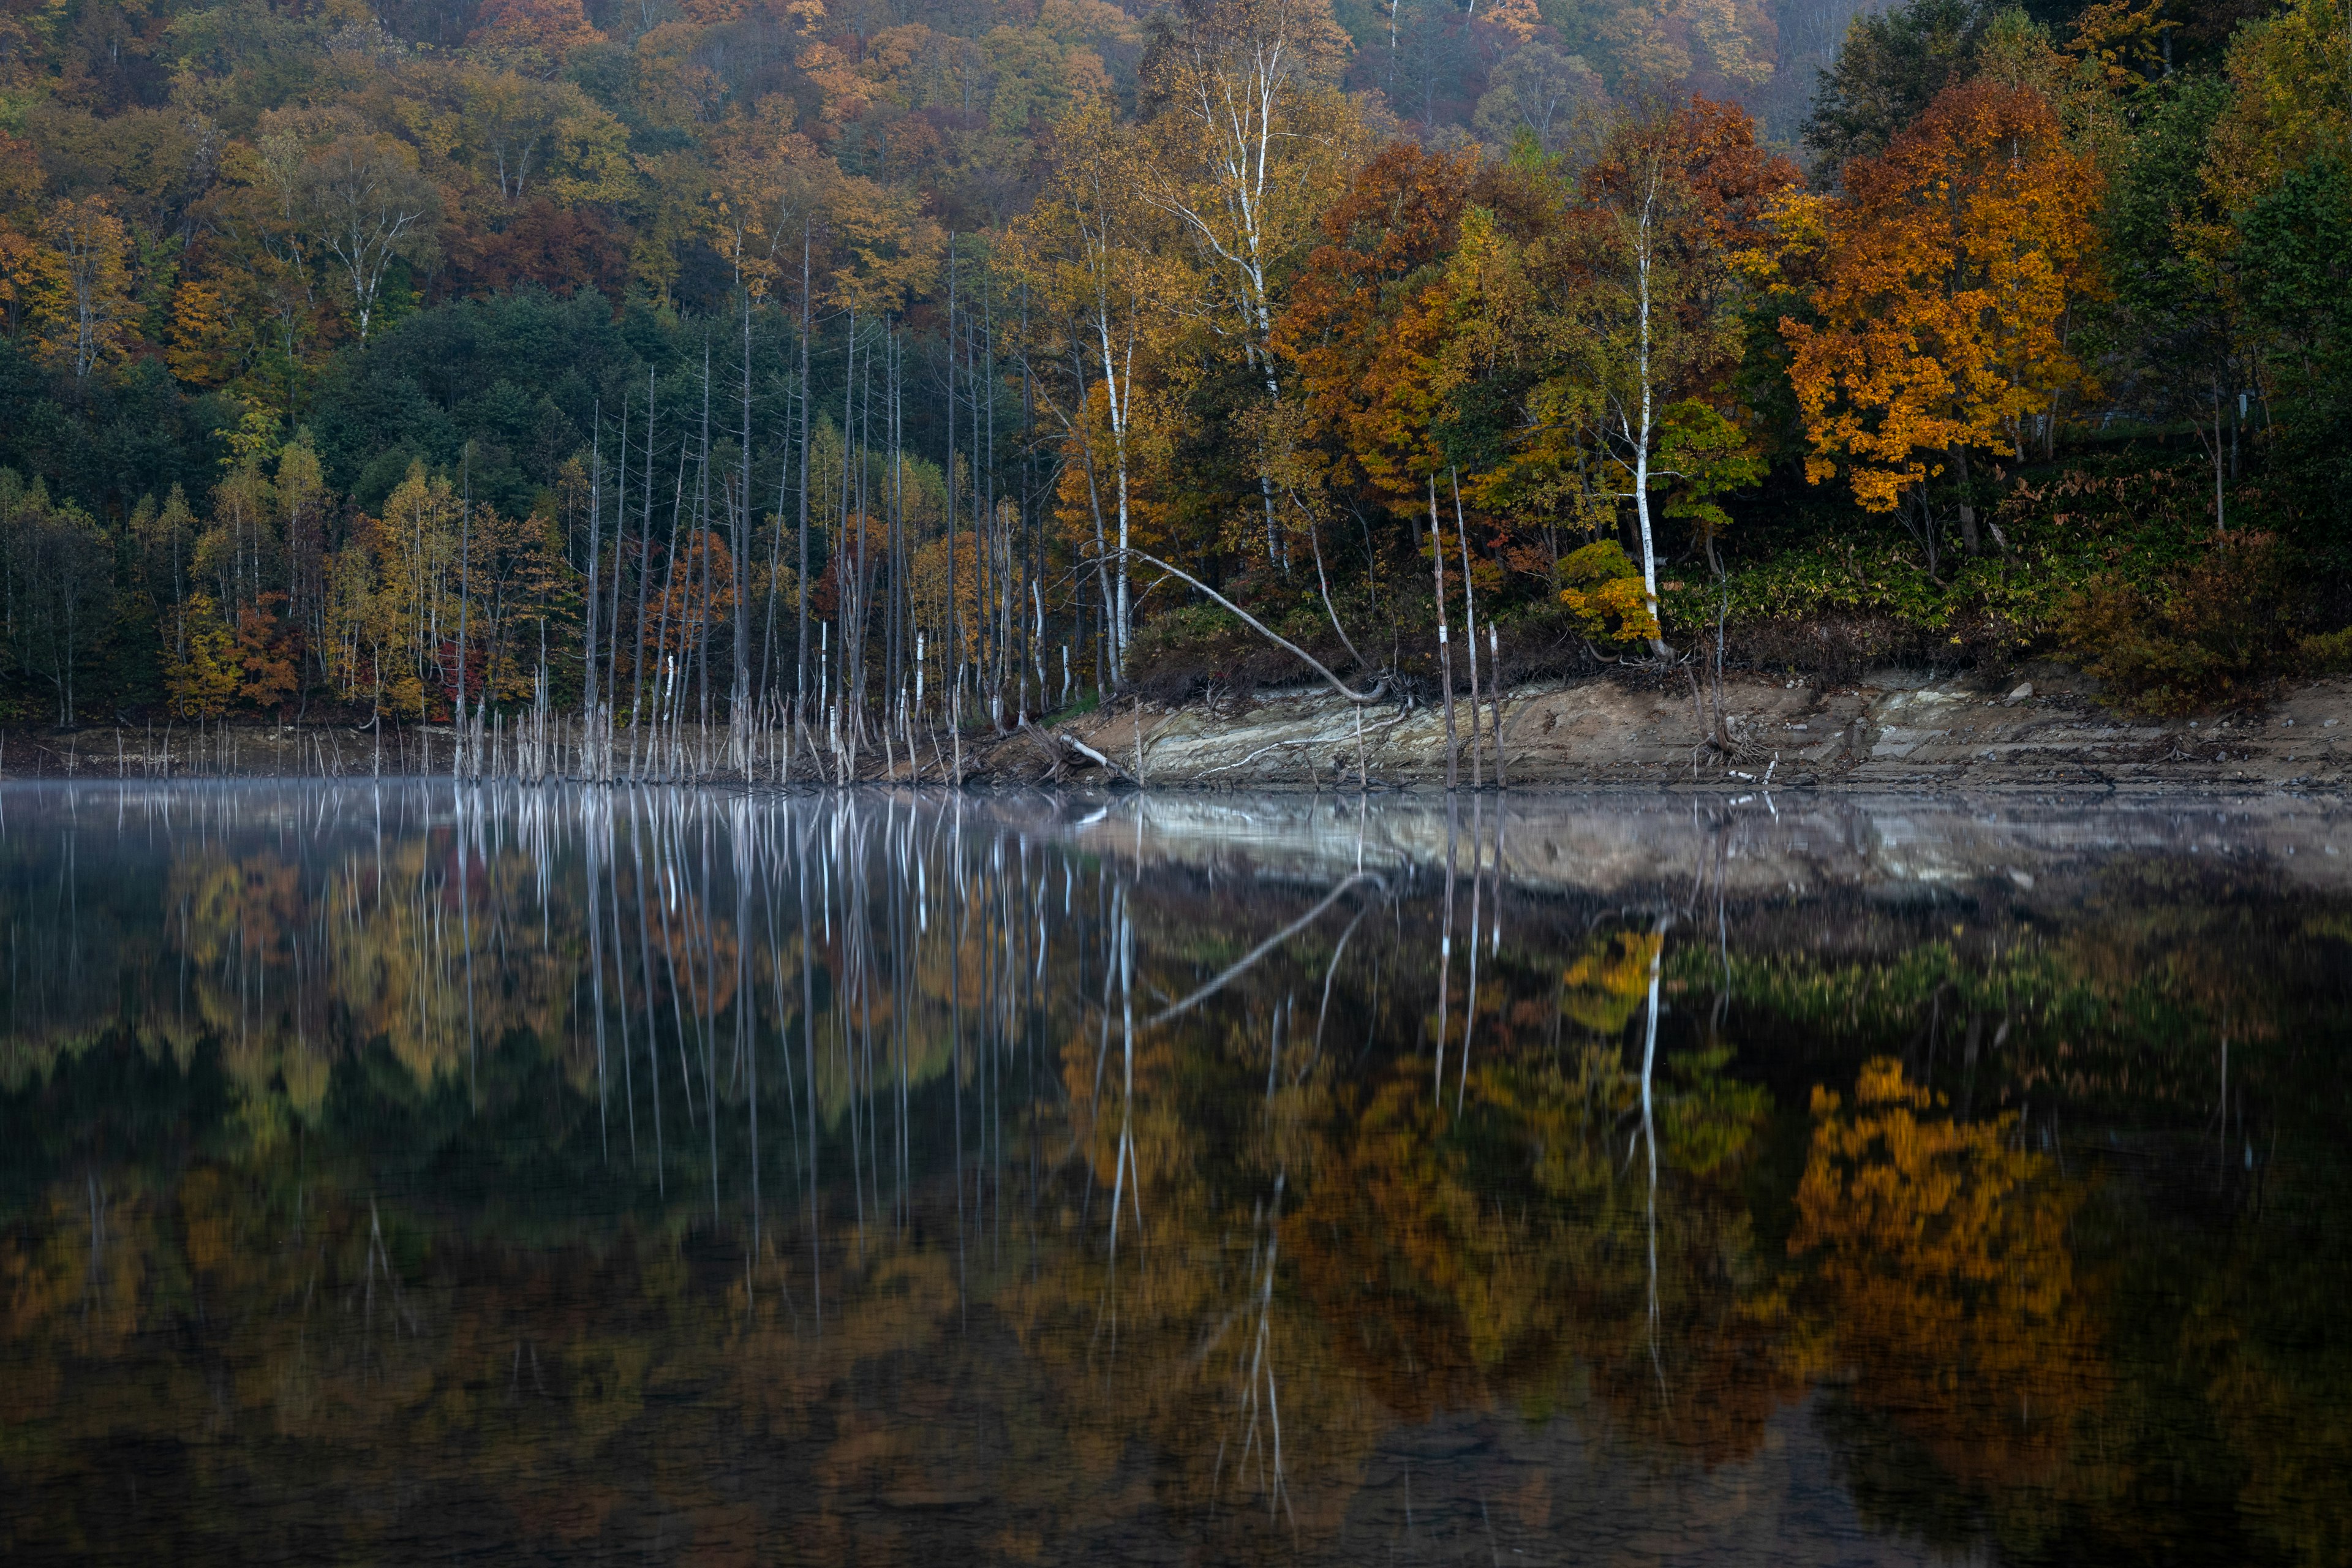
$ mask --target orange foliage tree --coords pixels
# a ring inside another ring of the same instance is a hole
[[[1427,477],[1446,465],[1436,446],[1441,408],[1440,360],[1451,326],[1445,261],[1454,248],[1474,182],[1475,161],[1401,142],[1389,144],[1360,170],[1346,194],[1322,218],[1325,241],[1311,253],[1276,334],[1276,349],[1296,364],[1312,436],[1335,445],[1354,479],[1405,502],[1420,495]]]
[[[2069,147],[2053,106],[2033,89],[1980,79],[1948,89],[1882,156],[1848,164],[1844,196],[1792,198],[1779,210],[1781,265],[1809,275],[1816,322],[1783,318],[1780,327],[1792,352],[1790,376],[1810,442],[1807,478],[1816,484],[1844,468],[1857,502],[1874,513],[1904,510],[1935,571],[1936,529],[1926,486],[1949,468],[1959,486],[1957,509],[1967,549],[1979,546],[1968,491],[1969,450],[2005,447],[2021,458],[2026,440],[2090,379],[2066,342],[2070,305],[2095,289],[2093,221],[2102,181],[2090,157]]]

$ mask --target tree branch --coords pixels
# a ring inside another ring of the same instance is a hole
[[[1111,552],[1130,556],[1187,583],[1232,613],[1262,636],[1294,655],[1319,674],[1345,700],[1363,706],[1381,700],[1388,682],[1385,675],[1368,693],[1355,691],[1312,655],[1276,633],[1241,607],[1187,572],[1136,549]]]

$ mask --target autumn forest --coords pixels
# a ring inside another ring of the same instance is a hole
[[[1762,668],[2066,658],[2129,705],[2176,711],[2351,659],[2352,38],[2345,0],[1914,0],[1873,12],[1836,0],[0,0],[0,717],[17,726],[576,715],[595,733],[761,724],[863,737],[1020,721],[1133,694],[1164,701],[1304,677],[1288,642],[1358,688],[1412,697],[1465,673],[1494,682],[1711,653]]]

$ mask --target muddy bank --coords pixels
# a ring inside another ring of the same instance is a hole
[[[1893,672],[1850,686],[1734,678],[1726,682],[1721,729],[1685,681],[1622,674],[1517,688],[1500,703],[1505,778],[1513,790],[1632,786],[1732,792],[1825,788],[1890,793],[2031,789],[2336,793],[2352,784],[2352,680],[2338,679],[2294,687],[2265,706],[2174,721],[2117,716],[2067,671],[2044,669],[2000,683]],[[1139,776],[1152,790],[1353,792],[1360,775],[1377,790],[1442,790],[1447,770],[1444,712],[1435,706],[1353,708],[1319,689],[1265,694],[1240,707],[1118,708],[1002,734],[967,733],[960,753],[948,735],[923,731],[911,764],[902,743],[866,751],[853,770],[796,746],[791,782],[944,783],[956,770],[973,786],[1130,786]],[[456,739],[446,727],[226,725],[203,729],[126,725],[0,734],[0,777],[362,777],[448,773]],[[655,780],[775,784],[782,770],[780,734],[749,779],[725,766],[726,735],[688,731],[646,746],[643,773]],[[576,727],[566,720],[523,771],[577,776]],[[511,776],[520,748],[503,731],[488,738],[485,772]],[[1478,783],[1495,784],[1491,702],[1483,706]],[[1466,702],[1457,705],[1461,784],[1474,783]],[[624,773],[633,749],[625,729],[614,741]]]
[[[2352,680],[2319,681],[2288,691],[2266,708],[2166,722],[2118,717],[2060,670],[1992,687],[1966,679],[1890,674],[1853,686],[1727,679],[1722,745],[1688,685],[1612,677],[1515,689],[1501,703],[1506,779],[1513,789],[1641,785],[1742,791],[1762,785],[1888,791],[2036,787],[2341,790],[2352,778]],[[1106,761],[1090,760],[1077,746],[1022,736],[972,754],[977,771],[1000,782],[1118,781],[1139,773],[1150,786],[1269,790],[1354,788],[1359,775],[1359,714],[1322,690],[1267,695],[1240,711],[1126,710],[1057,727]],[[1444,719],[1435,707],[1368,709],[1361,716],[1361,773],[1377,788],[1426,789],[1445,783]],[[1457,705],[1461,784],[1471,783],[1466,717]],[[1495,780],[1490,735],[1480,775]]]

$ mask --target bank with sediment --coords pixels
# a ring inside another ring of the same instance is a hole
[[[1615,675],[1515,689],[1500,701],[1500,775],[1510,789],[1641,785],[1739,790],[1765,786],[1884,790],[2046,786],[2340,790],[2352,782],[2352,680],[2330,679],[2287,689],[2264,707],[2172,721],[2120,716],[2063,670],[2000,683],[1895,672],[1850,685],[1727,679],[1719,698],[1687,682]],[[1440,705],[1357,707],[1320,689],[1263,695],[1240,708],[1120,709],[973,750],[973,776],[999,783],[1142,782],[1148,786],[1273,790],[1442,789],[1447,781],[1446,720]],[[1495,703],[1482,708],[1475,764],[1466,701],[1456,704],[1454,777],[1460,786],[1496,784]]]
[[[2284,689],[2265,705],[2171,721],[2124,717],[2103,704],[2079,678],[2047,669],[1999,682],[1893,671],[1850,684],[1727,678],[1719,694],[1682,679],[1627,672],[1523,686],[1480,705],[1475,751],[1467,700],[1456,703],[1453,775],[1459,788],[1643,787],[1725,791],[1811,788],[1890,792],[2049,787],[2339,793],[2352,786],[2352,679],[2337,678]],[[844,782],[996,788],[1045,786],[1266,791],[1443,790],[1447,784],[1447,736],[1442,704],[1350,704],[1319,688],[1261,693],[1246,702],[1167,707],[1124,703],[1074,717],[951,737],[929,726],[886,748],[876,741],[854,757],[795,743],[787,779],[780,732],[763,733],[751,768],[730,767],[724,729],[670,731],[633,742],[625,725],[614,731],[609,763],[621,777],[644,782],[810,787]],[[543,746],[522,747],[505,731],[487,733],[461,767],[448,726],[288,725],[103,726],[0,733],[0,777],[141,778],[447,776],[457,771],[525,782],[580,775],[577,724],[558,717]]]

